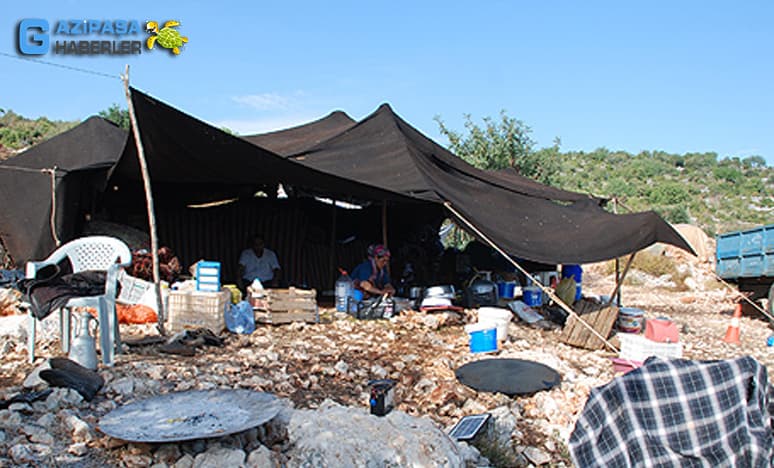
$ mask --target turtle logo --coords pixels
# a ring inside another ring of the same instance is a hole
[[[165,23],[160,30],[157,21],[148,21],[146,24],[146,31],[151,35],[147,40],[146,44],[148,49],[152,49],[156,43],[163,48],[169,49],[177,56],[180,52],[180,48],[183,44],[188,42],[188,37],[181,35],[175,27],[180,25],[179,21],[171,20]]]

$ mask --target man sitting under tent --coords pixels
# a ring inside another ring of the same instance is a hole
[[[252,238],[252,246],[242,251],[239,258],[238,275],[238,285],[242,291],[246,291],[247,286],[257,279],[265,286],[278,287],[279,283],[280,266],[275,252],[265,247],[263,236],[257,235]]]

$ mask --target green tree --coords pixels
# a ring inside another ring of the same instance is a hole
[[[510,116],[503,110],[498,121],[488,116],[483,119],[483,127],[476,124],[468,113],[464,115],[466,133],[461,133],[447,127],[439,115],[435,117],[441,133],[449,140],[449,150],[476,167],[491,170],[513,168],[523,175],[550,184],[559,167],[556,158],[558,154],[558,145],[537,152],[533,150],[535,144],[530,135],[532,131],[525,123]]]
[[[122,109],[118,104],[114,103],[108,109],[100,111],[98,114],[101,117],[114,123],[120,127],[128,130],[130,127],[130,122],[129,113],[127,109]]]

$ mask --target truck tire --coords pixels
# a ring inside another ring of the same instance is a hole
[[[774,283],[772,283],[768,295],[768,307],[769,311],[773,316],[774,314]]]

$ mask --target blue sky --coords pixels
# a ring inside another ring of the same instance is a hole
[[[110,2],[72,1],[11,2],[2,7],[0,53],[16,55],[16,23],[23,18],[43,18],[52,23],[64,19],[95,19],[180,20],[180,31],[191,40],[175,58],[165,50],[145,51],[141,56],[100,58],[44,55],[43,60],[118,76],[129,63],[132,85],[201,119],[246,134],[277,129],[312,120],[339,108],[359,120],[387,101],[405,119],[444,145],[433,117],[439,114],[451,128],[462,130],[463,114],[471,114],[474,120],[497,115],[501,109],[531,126],[539,146],[548,146],[559,136],[564,150],[592,150],[601,146],[629,151],[662,150],[670,152],[715,151],[722,157],[760,155],[774,166],[774,2],[516,2],[246,2]],[[29,117],[46,116],[57,119],[82,119],[124,99],[120,81],[0,56],[0,107]]]

